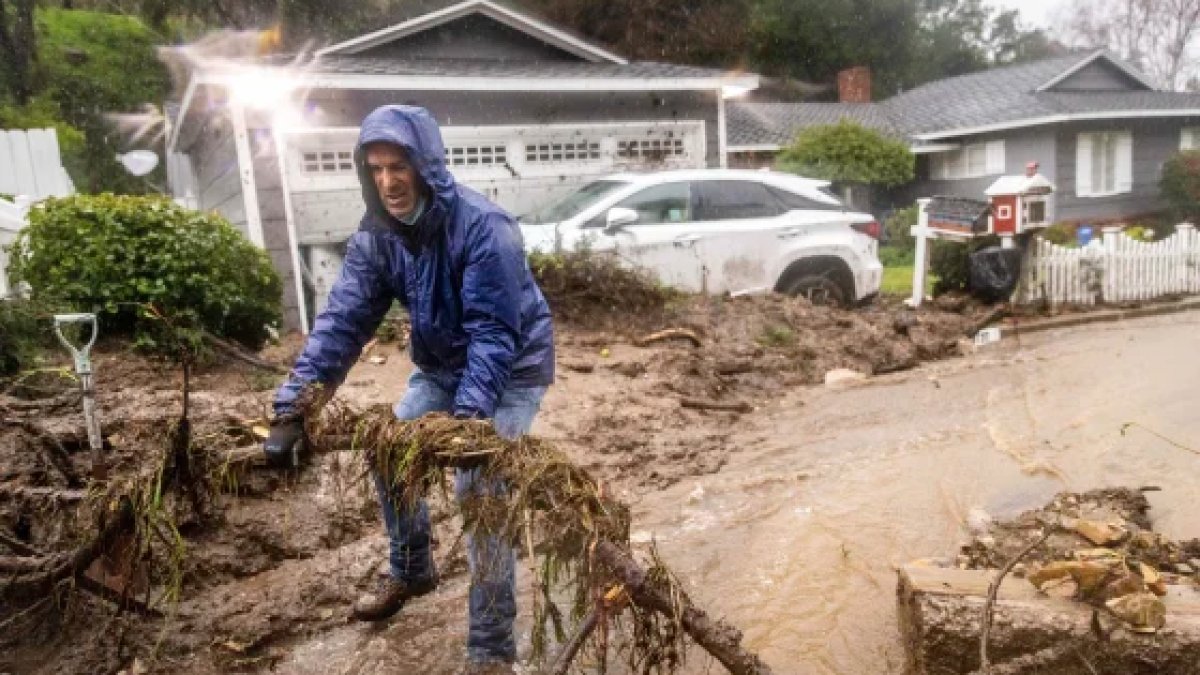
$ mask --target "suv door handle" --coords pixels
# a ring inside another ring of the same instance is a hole
[[[672,243],[677,247],[689,246],[700,240],[702,237],[698,234],[686,234],[675,238]]]
[[[790,227],[780,231],[775,235],[780,239],[788,239],[797,237],[806,234],[806,229],[799,227]]]

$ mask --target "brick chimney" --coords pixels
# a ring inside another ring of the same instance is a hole
[[[839,101],[845,103],[871,103],[871,73],[869,68],[865,66],[856,66],[839,72],[837,78]]]

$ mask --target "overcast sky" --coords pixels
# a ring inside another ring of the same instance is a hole
[[[1067,0],[986,0],[990,4],[1005,9],[1018,9],[1024,22],[1031,27],[1048,28],[1052,19],[1067,4]]]

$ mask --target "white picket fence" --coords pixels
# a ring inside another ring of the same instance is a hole
[[[1171,295],[1200,293],[1200,234],[1192,224],[1182,223],[1171,236],[1156,242],[1141,242],[1126,235],[1117,227],[1105,228],[1102,239],[1094,240],[1084,247],[1071,248],[1054,244],[1039,237],[1033,239],[1027,252],[1017,299],[1019,303],[1048,302],[1052,305],[1078,305],[1151,300]]]

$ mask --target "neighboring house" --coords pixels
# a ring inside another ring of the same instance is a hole
[[[167,168],[176,198],[192,207],[219,211],[270,253],[285,279],[285,324],[307,330],[308,317],[320,306],[337,270],[340,246],[358,226],[364,208],[351,156],[361,119],[378,104],[401,103],[426,106],[441,123],[450,167],[455,176],[518,215],[598,175],[631,169],[725,166],[725,98],[758,87],[758,76],[658,63],[631,62],[522,11],[487,0],[468,0],[323,49],[303,64],[275,57],[249,62],[211,62],[198,65],[173,116]]]
[[[729,148],[732,163],[742,166],[764,166],[804,128],[846,118],[909,142],[917,158],[917,180],[892,194],[896,204],[906,204],[921,196],[946,195],[984,198],[984,190],[1001,175],[1021,175],[1030,161],[1040,163],[1040,172],[1056,184],[1058,190],[1048,205],[1050,221],[1117,221],[1163,210],[1158,187],[1162,164],[1179,149],[1200,147],[1200,94],[1156,91],[1146,78],[1112,55],[1102,51],[1086,55],[1075,54],[934,81],[880,102],[869,102],[854,88],[840,81],[843,103],[730,103]]]

